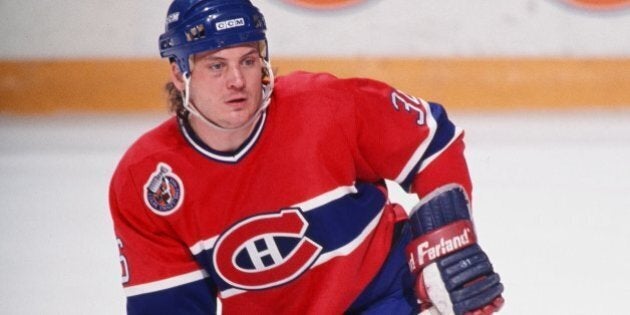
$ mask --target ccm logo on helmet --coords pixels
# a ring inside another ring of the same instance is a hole
[[[213,260],[218,275],[229,284],[237,288],[248,290],[266,289],[287,283],[295,279],[305,272],[315,261],[323,248],[305,235],[308,225],[299,209],[286,209],[276,213],[260,215],[249,218],[238,223],[227,231],[218,239],[214,249]]]
[[[234,19],[218,22],[217,22],[215,26],[217,30],[218,31],[239,27],[245,26],[245,22],[244,18],[236,18],[238,19]]]

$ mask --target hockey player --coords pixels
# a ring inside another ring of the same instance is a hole
[[[137,140],[122,158],[111,180],[110,205],[118,243],[128,314],[216,314],[220,304],[224,314],[444,314],[490,314],[501,308],[503,286],[483,250],[477,244],[470,214],[471,183],[464,157],[463,132],[451,123],[442,106],[408,95],[383,83],[367,79],[339,79],[329,74],[298,72],[274,79],[267,52],[266,25],[262,13],[247,0],[175,0],[168,10],[165,33],[159,39],[160,54],[171,61],[171,101],[175,115]],[[391,179],[422,198],[409,217],[400,206],[389,203],[384,179]]]

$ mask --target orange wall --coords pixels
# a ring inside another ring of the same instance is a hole
[[[477,59],[330,58],[326,59],[304,58],[298,59],[278,58],[272,60],[274,67],[280,75],[299,69],[314,71],[329,71],[342,77],[355,76],[369,77],[385,81],[406,92],[430,100],[441,102],[451,109],[481,110],[544,108],[564,109],[596,106],[601,107],[630,107],[630,58],[610,59],[533,59],[529,58]],[[162,60],[146,59],[104,60],[52,60],[0,61],[0,113],[27,114],[53,113],[59,111],[98,112],[121,112],[145,110],[165,110],[166,106],[163,85],[168,79],[168,65]]]

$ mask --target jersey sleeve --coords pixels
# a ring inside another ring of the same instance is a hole
[[[158,314],[214,314],[216,310],[216,290],[205,272],[200,268],[185,245],[169,227],[167,223],[163,222],[147,209],[141,198],[142,186],[137,186],[129,170],[119,166],[112,179],[109,196],[110,208],[120,253],[120,262],[122,270],[122,281],[127,300],[127,313],[131,315]]]
[[[394,180],[406,190],[424,196],[436,188],[446,184],[458,184],[465,188],[470,197],[472,187],[464,155],[464,132],[452,123],[442,105],[411,96],[384,83],[367,79],[354,79],[345,82],[352,85],[345,90],[353,92],[353,106],[343,109],[348,115],[341,115],[339,119],[348,119],[341,122],[351,142],[356,142],[356,154],[359,167],[359,173],[373,179],[380,178]]]

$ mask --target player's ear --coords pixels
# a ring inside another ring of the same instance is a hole
[[[171,80],[175,86],[180,92],[184,90],[185,86],[184,88],[185,82],[184,84],[183,76],[176,62],[172,62],[170,63],[171,71]]]

